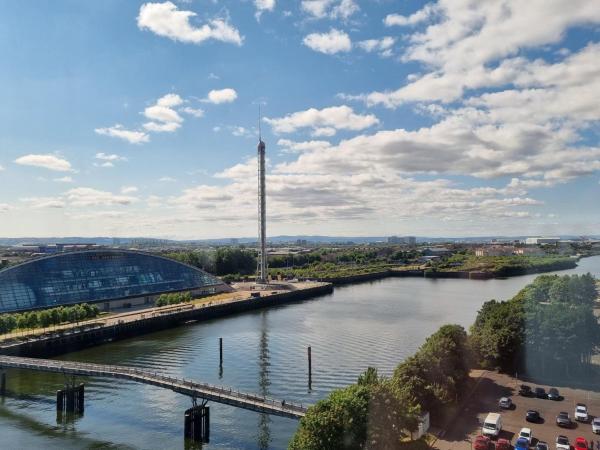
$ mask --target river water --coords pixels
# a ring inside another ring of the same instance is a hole
[[[336,288],[333,294],[300,303],[185,326],[64,355],[61,359],[133,366],[160,371],[171,375],[268,395],[272,397],[311,404],[324,397],[333,389],[353,383],[361,372],[369,366],[377,367],[380,373],[389,375],[397,364],[413,352],[442,324],[455,323],[468,327],[472,323],[481,304],[490,299],[508,299],[536,277],[532,275],[500,280],[482,280],[394,278]],[[102,448],[183,449],[183,411],[192,405],[189,399],[173,392],[135,383],[102,379],[85,379],[86,385],[86,408],[84,416],[67,422],[57,422],[55,393],[65,381],[62,375],[29,372],[12,370],[8,372],[7,397],[0,401],[0,448],[59,448],[63,449]],[[296,420],[267,416],[211,402],[211,441],[205,449],[284,449],[297,426]],[[590,272],[600,277],[600,256],[582,259],[578,268],[559,272],[565,274]],[[307,346],[312,346],[313,372],[312,391],[307,386]],[[219,368],[218,337],[224,337],[224,362],[222,374]]]

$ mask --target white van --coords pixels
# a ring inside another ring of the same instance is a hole
[[[482,435],[492,437],[497,437],[502,429],[501,415],[497,413],[489,413],[485,419],[483,424],[482,431]]]

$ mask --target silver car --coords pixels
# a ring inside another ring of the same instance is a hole
[[[506,397],[502,397],[499,401],[499,407],[503,409],[510,409],[512,406],[512,401],[510,398]]]
[[[592,422],[592,429],[593,433],[598,434],[600,434],[600,418],[594,418]]]

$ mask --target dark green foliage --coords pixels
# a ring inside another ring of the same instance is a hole
[[[206,251],[183,251],[181,252],[174,252],[166,254],[165,256],[178,261],[201,269],[213,274],[215,274],[214,254],[210,253]]]
[[[397,367],[391,380],[396,386],[405,400],[421,407],[423,411],[429,411],[433,413],[446,405],[450,404],[458,398],[468,378],[470,358],[466,332],[460,325],[445,325],[427,339],[414,356],[408,358]]]
[[[504,371],[510,372],[526,370],[530,375],[547,376],[551,374],[555,376],[567,376],[582,369],[589,363],[593,349],[600,343],[600,328],[591,308],[597,296],[595,280],[590,274],[578,276],[540,276],[512,299],[505,302],[490,301],[483,305],[471,330],[471,343],[480,362],[486,367],[497,367]]]
[[[289,450],[358,450],[364,448],[367,436],[367,424],[370,389],[366,386],[352,385],[343,389],[335,390],[325,399],[318,402],[310,408],[306,416],[301,419],[299,427],[289,445]]]
[[[524,322],[522,302],[517,301],[503,302],[493,300],[485,302],[478,314],[474,324],[471,328],[471,334],[470,339],[477,358],[486,367],[493,368],[498,367],[507,372],[512,373],[517,369],[518,358],[523,344],[524,336]]]
[[[520,275],[531,273],[537,273],[572,268],[576,267],[576,259],[564,256],[526,256],[522,255],[502,256],[485,256],[479,257],[472,255],[457,254],[447,258],[442,262],[438,264],[438,270],[463,271],[477,271],[490,272],[501,277]]]
[[[193,300],[192,296],[190,292],[180,292],[176,293],[172,293],[162,294],[156,299],[155,306],[160,307],[164,306],[190,302]]]
[[[42,310],[25,312],[24,313],[0,314],[0,333],[7,333],[19,329],[33,329],[41,327],[47,327],[51,325],[58,325],[62,323],[72,323],[97,317],[100,312],[96,305],[84,304],[78,305],[64,306]]]
[[[257,266],[257,262],[255,253],[247,250],[231,248],[218,248],[215,257],[215,273],[218,275],[223,275],[235,273],[239,273],[243,275],[254,274]]]

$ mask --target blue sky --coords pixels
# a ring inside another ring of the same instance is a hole
[[[259,103],[263,112],[262,132],[269,158],[268,208],[269,234],[379,235],[392,234],[446,235],[598,233],[600,229],[600,147],[597,140],[600,111],[600,9],[591,1],[472,2],[461,0],[431,2],[372,0],[201,0],[164,2],[108,1],[97,2],[63,1],[6,1],[0,19],[0,105],[0,236],[114,235],[189,238],[250,236],[256,234],[256,146]]]

